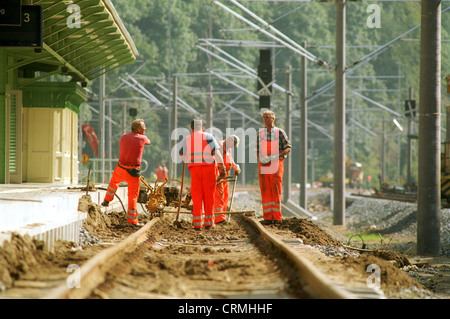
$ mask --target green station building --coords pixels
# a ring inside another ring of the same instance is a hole
[[[107,0],[27,0],[1,0],[6,4],[0,4],[0,47],[0,184],[45,183],[78,184],[78,140],[79,126],[78,117],[80,105],[87,100],[86,84],[123,65],[134,63],[138,54],[133,42],[111,2]],[[15,16],[20,16],[20,25],[13,21]]]

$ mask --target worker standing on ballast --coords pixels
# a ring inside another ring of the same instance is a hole
[[[163,169],[160,163],[157,163],[155,174],[156,173],[157,180],[158,179],[164,178],[164,174]]]
[[[163,178],[169,179],[168,178],[168,169],[165,164],[166,163],[162,163],[161,167],[163,174]]]
[[[137,200],[139,195],[140,183],[140,169],[144,146],[151,144],[150,139],[145,135],[146,127],[143,119],[136,119],[131,126],[131,133],[123,134],[119,143],[120,150],[119,161],[113,173],[110,181],[107,190],[102,206],[108,206],[113,199],[119,185],[122,181],[126,181],[128,185],[128,198],[127,221],[133,225],[139,225],[137,207]]]
[[[239,137],[235,135],[231,135],[231,136],[224,140],[218,142],[220,148],[224,163],[226,171],[226,177],[228,177],[232,168],[234,169],[234,173],[236,177],[240,174],[241,170],[239,164],[235,163],[233,157],[233,153],[230,151],[234,148],[238,149],[239,141]],[[223,180],[223,181],[219,178],[217,182],[215,194],[215,202],[214,206],[215,220],[215,224],[224,223],[226,222],[226,218],[225,214],[216,215],[219,213],[227,210],[229,198],[229,185],[228,180]],[[220,176],[219,166],[217,164],[217,176]]]
[[[216,187],[216,161],[219,165],[220,177],[225,177],[225,168],[222,157],[219,150],[219,146],[214,136],[203,131],[203,121],[195,119],[191,121],[191,129],[192,133],[185,138],[179,153],[183,160],[187,165],[191,175],[191,195],[193,203],[193,226],[195,230],[200,230],[204,227],[207,229],[214,225],[214,195]],[[203,221],[203,208],[205,217]]]
[[[281,205],[281,200],[282,182],[284,170],[283,162],[287,155],[291,150],[291,144],[285,131],[280,128],[274,126],[275,115],[272,111],[268,110],[263,112],[263,120],[265,127],[259,130],[257,140],[257,146],[258,168],[259,180],[262,202],[264,224],[268,224],[281,222],[282,218]]]

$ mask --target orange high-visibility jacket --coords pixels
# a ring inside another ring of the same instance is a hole
[[[281,203],[282,178],[284,170],[283,163],[284,160],[278,158],[276,163],[272,163],[273,167],[272,171],[262,173],[261,171],[263,167],[260,161],[258,166],[259,170],[259,180],[262,200],[263,212],[263,220],[282,220]],[[268,130],[260,129],[260,155],[275,155],[279,154],[279,128],[275,128],[275,137],[270,142],[264,134]]]
[[[215,158],[213,154],[213,151],[207,140],[207,133],[200,131],[194,131],[192,134],[186,137],[186,148],[187,148],[185,156],[188,167],[196,166],[209,165],[215,165]]]
[[[193,224],[194,228],[199,228],[203,227],[202,207],[203,207],[205,217],[204,222],[204,226],[212,226],[214,219],[214,196],[216,185],[216,172],[214,152],[219,147],[216,141],[212,135],[201,131],[194,131],[192,134],[186,137],[185,161],[191,174],[191,193],[193,204]]]

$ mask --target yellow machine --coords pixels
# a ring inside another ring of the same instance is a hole
[[[138,203],[145,204],[146,207],[149,213],[162,213],[166,207],[178,207],[180,199],[180,188],[175,186],[165,186],[170,181],[181,182],[181,181],[173,179],[160,178],[156,180],[153,187],[151,186],[141,177],[140,181],[145,185],[145,187],[141,187],[138,199]],[[191,196],[190,191],[184,196],[181,203],[181,207],[188,209],[191,209]]]
[[[345,183],[348,187],[354,187],[359,188],[363,186],[363,180],[364,176],[362,168],[362,164],[358,162],[353,162],[346,156],[345,165],[346,169],[345,174],[346,174]],[[333,178],[333,174],[329,173],[326,176],[324,175],[319,178],[319,181],[322,183],[323,187],[332,187],[334,179]]]
[[[362,169],[362,164],[358,162],[352,162],[347,156],[346,158],[346,184],[350,187],[361,188],[363,185],[363,181],[364,175]]]

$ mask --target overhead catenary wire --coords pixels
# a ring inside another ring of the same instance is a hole
[[[243,93],[242,91],[240,94],[231,101],[228,104],[232,105],[242,97]],[[228,108],[226,107],[222,108],[219,112],[216,113],[219,114],[223,112]]]
[[[133,76],[141,70],[148,62],[148,60],[146,61],[134,71],[131,75]],[[117,91],[122,88],[123,84],[123,82],[121,83],[108,94],[107,95],[107,96],[111,95]]]
[[[227,64],[231,65],[232,67],[236,68],[249,75],[251,78],[256,79],[258,78],[257,73],[257,72],[250,68],[242,68],[234,63],[227,60],[214,53],[209,50],[206,49],[199,45],[197,45],[197,49],[198,48],[206,53],[215,57]],[[287,90],[281,87],[275,83],[273,83],[272,86],[280,91],[287,94]]]
[[[306,55],[308,55],[312,60],[316,61],[320,61],[318,58],[308,51],[303,47],[288,37],[269,23],[260,18],[260,17],[241,4],[234,0],[228,0],[232,3],[245,12],[260,23],[263,24],[264,28],[273,32],[280,37],[302,52]],[[300,6],[298,9],[304,6]]]
[[[318,65],[326,68],[331,70],[335,69],[329,65],[324,61],[319,59],[291,40],[283,34],[271,26],[239,4],[233,0],[229,0],[236,5],[241,7],[245,11],[259,20],[266,24],[265,28],[260,27],[253,23],[234,11],[225,6],[218,1],[214,1],[214,3],[227,11],[239,19],[248,24],[257,30],[268,36],[281,44],[285,47],[304,57]],[[274,32],[283,37],[283,40],[266,31],[266,28]]]
[[[421,27],[421,24],[419,24],[407,31],[401,35],[393,39],[384,45],[379,47],[378,49],[370,53],[353,63],[353,67],[354,66],[368,59],[375,54],[376,54],[385,49],[393,43],[401,39],[408,34],[412,32],[418,28]],[[450,9],[450,7],[447,7],[441,11],[441,14],[445,12]]]
[[[398,113],[394,111],[393,111],[387,107],[365,96],[364,96],[353,90],[351,90],[352,93],[365,100],[380,108],[381,108],[386,111],[398,117],[400,117],[402,116]]]
[[[144,92],[159,106],[161,106],[165,107],[165,105],[161,102],[152,94],[135,79],[131,75],[127,75],[127,79],[129,79],[134,83]]]
[[[365,131],[371,135],[376,137],[377,135],[377,134],[373,132],[368,128],[352,118],[350,118],[350,121]]]
[[[156,103],[159,106],[161,106],[167,109],[167,107],[155,97],[147,90],[134,79],[130,77],[129,77],[126,79],[120,77],[120,80],[128,85],[135,90],[140,93],[152,102]],[[134,84],[129,82],[128,79],[129,79],[134,82]]]
[[[334,87],[335,83],[335,80],[332,80],[321,88],[312,93],[310,97],[306,100],[309,102],[318,97],[330,89]],[[346,76],[353,73],[357,69],[374,58],[381,54],[386,50],[388,49],[388,47],[384,47],[381,51],[379,51],[375,54],[361,63],[357,65],[356,65],[352,68],[345,71],[346,75]]]
[[[194,113],[196,116],[200,116],[200,113],[179,97],[177,97],[177,101],[179,102],[181,106],[192,113]],[[171,96],[174,94],[168,89],[161,84],[160,83],[156,83],[157,86],[160,87],[163,91]],[[168,98],[168,96],[165,97]]]
[[[206,49],[199,45],[197,47],[208,54],[210,54],[215,57],[237,69],[249,75],[253,78],[257,79],[256,71],[248,67],[244,69],[234,63],[229,61],[210,51]],[[308,120],[308,123],[317,128],[322,134],[326,135],[330,139],[334,139],[325,129],[314,123]],[[244,113],[231,106],[223,103],[228,107],[238,113],[239,113],[252,122],[259,124],[261,124],[255,120]],[[287,90],[274,83],[273,87],[283,92],[288,94]],[[333,87],[334,83],[334,81],[330,84],[333,84],[331,87]],[[292,96],[292,92],[288,92],[291,94]],[[242,62],[238,63],[241,64]],[[253,94],[250,95],[254,96]]]
[[[236,83],[217,73],[213,71],[210,71],[210,73],[221,79],[234,86],[238,88],[256,98],[258,98],[258,95],[250,91]]]
[[[248,70],[253,73],[254,71],[253,69],[248,66],[232,56],[209,41],[206,39],[199,39],[199,40],[204,42],[209,46],[213,47],[214,48],[221,53],[232,60],[240,65],[244,68]]]
[[[207,41],[211,43],[217,43],[214,45],[219,46],[224,46],[243,47],[271,47],[282,48],[283,46],[274,42],[260,41],[241,40],[223,39],[198,39]]]

